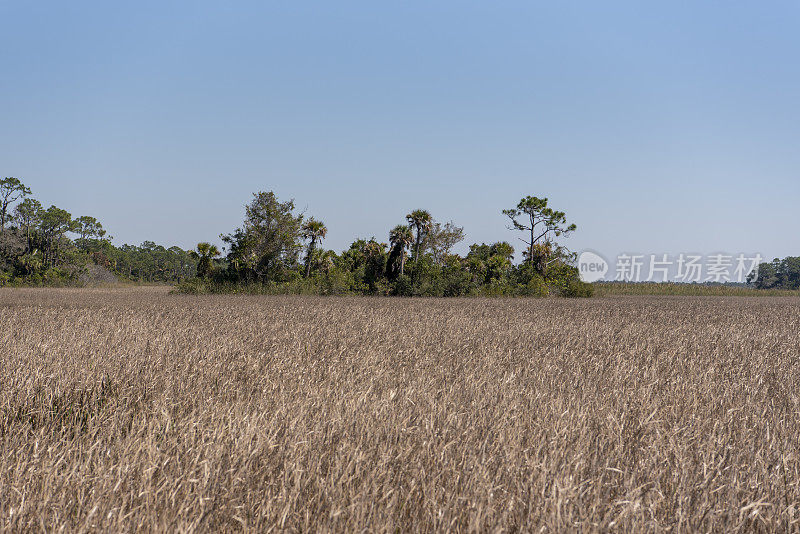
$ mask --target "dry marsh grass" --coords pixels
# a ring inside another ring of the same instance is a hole
[[[694,298],[644,297],[568,300],[409,299],[169,295],[159,287],[85,290],[0,290],[0,530],[318,531],[563,531],[567,530],[798,531],[800,523],[800,298]]]
[[[766,289],[758,289],[747,286],[712,285],[683,283],[659,282],[641,282],[637,283],[619,282],[601,282],[593,284],[594,294],[601,297],[616,296],[642,296],[646,295],[661,296],[707,296],[730,297],[764,297],[787,296],[800,297],[800,290]]]

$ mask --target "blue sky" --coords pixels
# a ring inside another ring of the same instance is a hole
[[[546,196],[580,228],[567,242],[573,250],[590,248],[604,253],[759,252],[769,257],[800,254],[800,119],[799,4],[795,2],[231,2],[0,2],[0,175],[20,177],[43,203],[98,217],[119,243],[149,240],[188,247],[236,228],[252,191],[272,190],[328,224],[327,246],[341,251],[356,237],[385,236],[412,208],[428,208],[438,220],[453,220],[466,228],[469,243],[514,238],[500,212],[526,195]]]

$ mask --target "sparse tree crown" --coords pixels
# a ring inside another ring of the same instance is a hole
[[[24,197],[31,194],[31,190],[22,183],[18,178],[12,177],[7,177],[0,180],[0,235],[4,230],[8,215],[8,209],[11,204]]]
[[[512,224],[510,228],[528,233],[529,239],[519,238],[528,245],[527,262],[533,266],[537,251],[536,244],[541,243],[551,243],[554,237],[564,236],[576,230],[576,224],[567,224],[566,216],[564,212],[554,210],[548,207],[548,199],[528,196],[520,200],[515,208],[503,210],[503,214],[509,218]],[[548,261],[546,258],[540,270],[544,269]],[[540,247],[538,251],[547,250],[549,247]]]

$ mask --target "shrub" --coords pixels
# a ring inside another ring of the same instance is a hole
[[[524,296],[537,297],[545,297],[549,295],[549,289],[544,279],[540,275],[535,275],[525,284],[521,286],[520,294]]]
[[[174,292],[188,294],[203,294],[209,292],[209,287],[207,282],[199,278],[192,278],[179,283],[176,287]]]
[[[411,279],[408,275],[404,274],[398,276],[394,284],[394,290],[393,294],[399,296],[413,296],[413,284]]]
[[[567,282],[566,288],[562,291],[562,295],[566,297],[588,298],[593,296],[594,292],[594,286],[579,280],[572,279]]]

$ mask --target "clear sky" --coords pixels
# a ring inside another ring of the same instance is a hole
[[[0,0],[0,175],[20,177],[43,203],[98,217],[119,243],[149,240],[187,248],[236,228],[252,191],[272,190],[328,224],[327,246],[341,251],[356,237],[386,236],[415,207],[465,226],[469,243],[514,238],[500,212],[526,195],[546,196],[580,228],[567,242],[573,250],[590,248],[611,256],[620,252],[760,252],[769,257],[800,254],[800,4],[794,1],[756,2],[488,2],[484,1],[242,2],[27,2]]]

